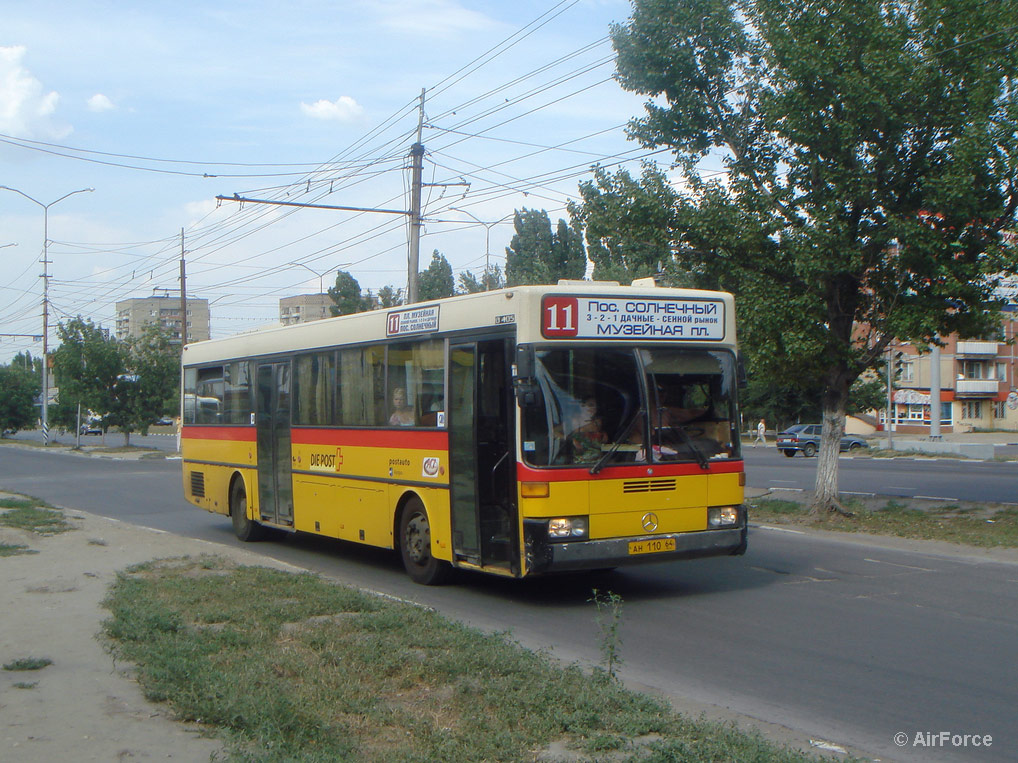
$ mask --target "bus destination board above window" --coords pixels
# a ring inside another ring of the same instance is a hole
[[[389,312],[387,318],[386,335],[390,337],[417,334],[437,331],[439,326],[439,305],[434,305]]]
[[[542,300],[542,335],[549,339],[645,339],[719,341],[725,338],[725,306],[722,300],[646,298],[642,297],[627,298],[583,296],[579,297],[547,295]]]

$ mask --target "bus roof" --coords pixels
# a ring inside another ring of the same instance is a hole
[[[732,346],[736,342],[733,295],[723,292],[657,287],[647,278],[631,286],[621,286],[614,282],[564,281],[554,285],[521,286],[457,296],[438,300],[285,326],[273,326],[223,338],[187,344],[183,354],[183,364],[189,366],[251,357],[268,356],[353,344],[444,335],[453,332],[515,329],[519,343],[554,341],[541,326],[542,299],[550,294],[567,299],[589,297],[591,304],[625,304],[650,305],[681,302],[714,306],[720,313],[713,322],[721,324],[704,343]],[[601,341],[612,338],[622,341],[634,341],[630,333],[592,339],[581,335],[574,341]],[[696,338],[685,335],[679,338],[685,344],[696,342]]]

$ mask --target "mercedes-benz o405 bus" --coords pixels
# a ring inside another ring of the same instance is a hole
[[[626,287],[595,282],[564,282],[548,286],[522,286],[254,332],[187,345],[183,354],[182,446],[184,495],[196,506],[231,517],[237,537],[252,541],[270,529],[305,532],[399,551],[409,576],[423,584],[439,583],[455,567],[514,577],[563,571],[598,570],[644,562],[744,553],[747,533],[737,394],[739,378],[733,299],[728,293],[658,288],[651,282]]]

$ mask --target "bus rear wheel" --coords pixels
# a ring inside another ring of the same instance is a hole
[[[229,506],[234,532],[238,539],[245,542],[257,541],[263,538],[265,533],[265,528],[257,522],[247,517],[247,498],[243,480],[237,477],[231,486]]]
[[[399,538],[401,557],[407,573],[414,582],[425,585],[438,585],[447,580],[451,572],[451,567],[445,562],[432,557],[430,523],[425,509],[419,498],[412,498],[405,507],[401,516]]]

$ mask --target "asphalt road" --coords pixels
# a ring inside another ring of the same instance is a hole
[[[877,495],[1018,504],[1018,461],[977,461],[953,458],[875,458],[843,455],[839,460],[839,489],[845,494]],[[810,490],[814,489],[817,458],[786,457],[773,446],[759,447],[746,446],[744,452],[748,485],[756,488]]]
[[[754,527],[746,556],[652,565],[604,575],[513,581],[462,574],[454,585],[429,589],[410,583],[392,553],[303,536],[289,536],[253,547],[262,552],[349,583],[432,606],[446,614],[487,630],[508,630],[529,648],[546,648],[564,659],[599,663],[599,634],[590,600],[592,587],[616,591],[624,600],[621,654],[624,678],[662,691],[791,728],[810,737],[847,745],[885,760],[948,761],[998,761],[1018,759],[1018,665],[1012,656],[1018,640],[1018,565],[972,556],[910,550],[905,543],[884,547]],[[39,496],[52,502],[180,534],[233,545],[229,520],[197,510],[182,500],[180,464],[173,461],[112,461],[0,447],[0,487]],[[991,747],[914,746],[916,733],[991,734]],[[907,735],[906,747],[893,742],[898,732]]]

